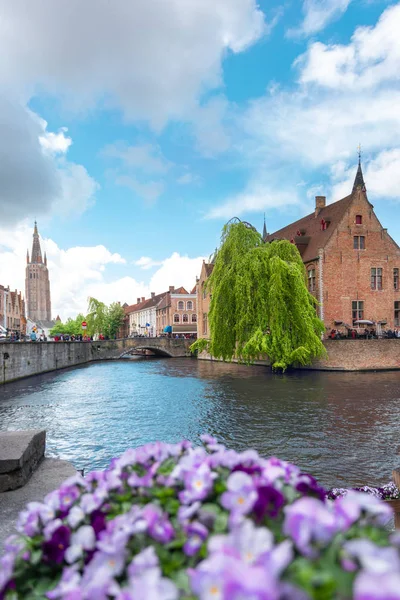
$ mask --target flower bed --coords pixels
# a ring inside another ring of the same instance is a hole
[[[378,498],[382,500],[396,500],[400,499],[400,491],[397,487],[394,482],[389,482],[389,483],[381,487],[374,488],[376,487],[365,486],[357,488],[348,489],[344,488],[333,488],[327,492],[327,498],[333,500],[346,495],[350,491],[363,492]]]
[[[325,492],[311,476],[304,474],[295,466],[275,458],[263,459],[252,449],[239,454],[227,449],[208,436],[202,436],[206,448],[193,448],[188,441],[173,445],[158,443],[128,450],[105,471],[90,473],[85,479],[78,475],[66,481],[61,488],[47,496],[43,503],[31,503],[20,516],[17,527],[19,534],[8,539],[0,565],[0,599],[101,600],[112,598],[119,600],[292,600],[317,599],[400,600],[400,536],[386,531],[384,525],[392,514],[390,507],[374,495],[351,491],[331,501],[325,498]]]

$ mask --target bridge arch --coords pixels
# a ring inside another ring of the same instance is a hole
[[[124,351],[118,358],[123,358],[130,355],[134,355],[136,350],[147,350],[151,351],[154,355],[159,356],[172,358],[174,354],[172,354],[165,349],[159,348],[152,345],[148,345],[142,344],[144,345],[136,346],[132,347]]]

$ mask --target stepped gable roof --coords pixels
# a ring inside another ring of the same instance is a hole
[[[324,248],[352,202],[353,196],[352,194],[342,199],[329,205],[321,209],[317,217],[314,212],[308,215],[267,236],[265,240],[267,242],[283,239],[290,240],[294,240],[305,263],[317,258],[319,249]],[[320,224],[322,220],[329,222],[327,229],[323,230]],[[302,244],[302,237],[304,237],[304,243]],[[300,237],[297,232],[302,232]]]

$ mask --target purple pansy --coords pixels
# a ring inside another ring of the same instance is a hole
[[[350,492],[334,501],[334,508],[338,521],[344,530],[360,519],[363,519],[365,522],[378,525],[385,525],[393,515],[393,511],[390,506],[374,496],[359,492],[349,491]]]
[[[221,499],[221,503],[223,507],[230,511],[233,516],[239,516],[247,514],[251,511],[257,499],[257,494],[253,480],[250,476],[242,472],[238,471],[231,474],[227,480],[227,491],[222,494]]]
[[[328,506],[315,498],[310,498],[304,497],[285,507],[285,519],[283,527],[283,532],[292,538],[299,551],[308,557],[312,558],[318,556],[320,547],[325,547],[336,533],[338,529],[337,521],[334,514]]]
[[[65,553],[70,543],[71,531],[67,526],[61,525],[53,532],[51,538],[43,543],[43,556],[46,561],[61,564],[63,561]]]
[[[187,536],[187,540],[184,545],[183,548],[184,553],[188,556],[192,556],[196,554],[200,549],[202,545],[208,536],[208,530],[205,526],[198,522],[193,522],[185,527],[185,532]]]
[[[262,485],[257,488],[257,499],[253,507],[253,511],[257,521],[260,523],[265,517],[276,518],[285,503],[285,496],[278,490],[270,485]]]
[[[354,600],[400,600],[400,573],[398,572],[384,573],[378,574],[374,572],[363,571],[356,577],[354,585]]]
[[[213,482],[217,475],[216,473],[212,472],[208,465],[203,463],[194,470],[184,474],[184,480],[185,490],[180,494],[180,498],[183,503],[191,503],[196,501],[205,499],[212,489],[213,485]]]

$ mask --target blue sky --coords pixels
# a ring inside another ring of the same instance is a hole
[[[7,156],[0,174],[5,184],[0,194],[0,283],[23,289],[23,257],[30,242],[32,222],[36,216],[50,260],[54,309],[64,317],[83,309],[88,294],[133,303],[137,296],[163,291],[169,284],[193,286],[203,257],[208,256],[218,243],[221,226],[234,215],[251,222],[261,230],[265,213],[269,232],[312,211],[315,194],[325,194],[330,202],[349,194],[356,167],[358,142],[362,144],[364,171],[369,197],[383,223],[400,243],[400,228],[397,222],[400,176],[399,32],[400,3],[386,0],[289,0],[285,2],[240,0],[116,0],[112,10],[107,0],[60,0],[56,9],[50,0],[29,4],[16,0],[0,8],[3,21],[0,50],[9,60],[0,67],[0,138],[0,156]]]

